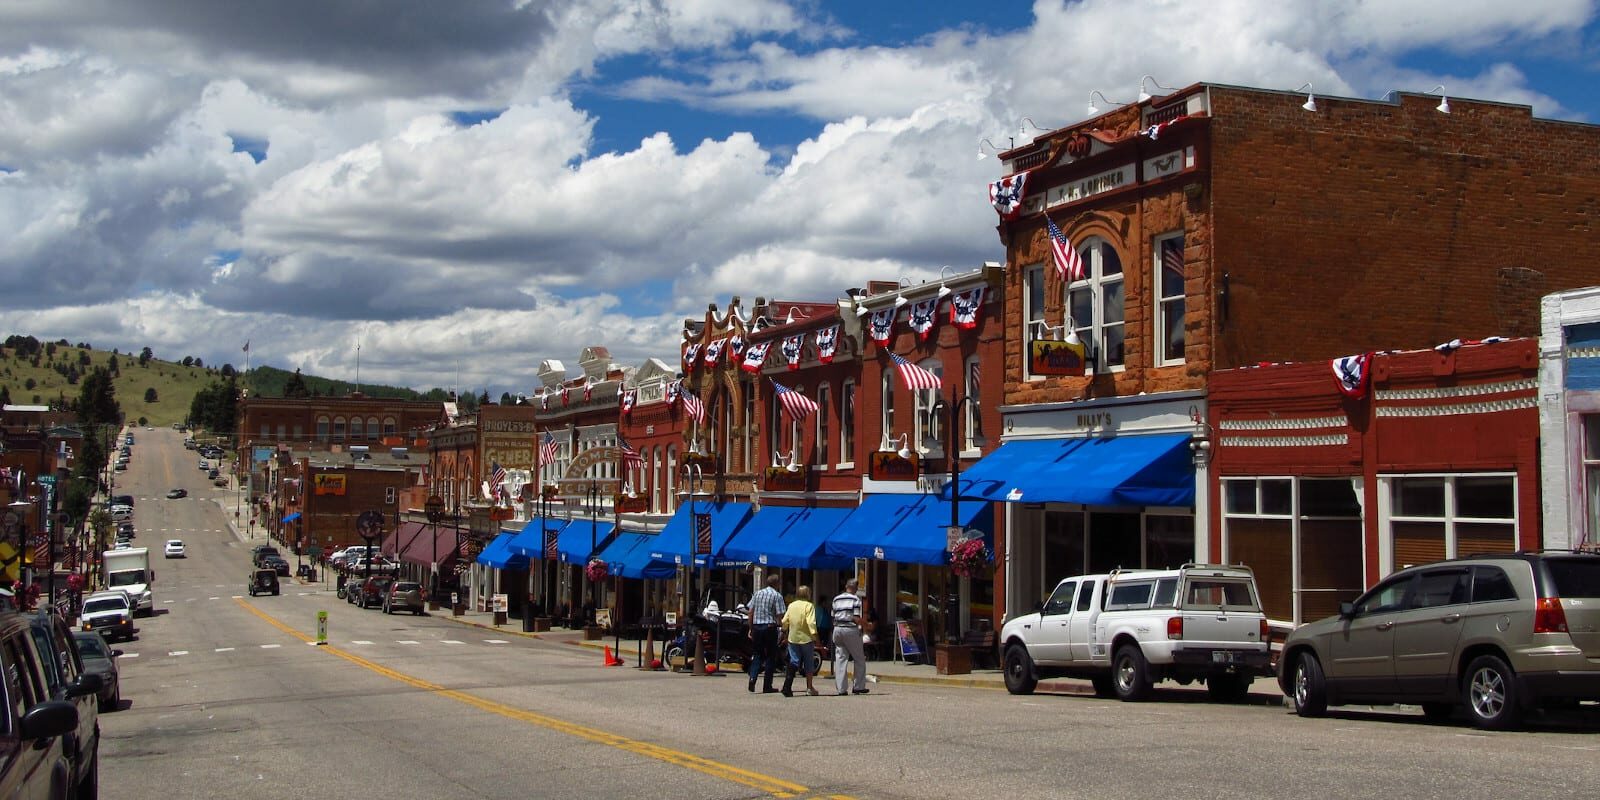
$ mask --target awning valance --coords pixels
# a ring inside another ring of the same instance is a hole
[[[861,504],[831,535],[824,546],[828,555],[840,558],[862,558],[942,566],[948,562],[948,530],[951,520],[951,502],[933,495],[917,494],[873,494],[866,497]],[[974,528],[988,536],[992,531],[991,503],[979,500],[964,500],[957,505],[958,525]]]
[[[282,518],[282,523],[285,524],[291,523],[301,518],[301,512],[293,512]]]
[[[676,567],[671,563],[652,558],[650,554],[658,534],[649,534],[625,531],[618,534],[596,557],[606,562],[611,574],[633,579],[660,578],[672,578],[676,573]]]
[[[749,503],[726,502],[719,503],[700,500],[681,504],[672,518],[656,538],[656,543],[650,554],[652,558],[677,565],[707,566],[708,558],[694,555],[695,538],[693,512],[710,513],[712,525],[710,566],[719,567],[740,566],[742,562],[733,562],[723,557],[723,549],[727,543],[751,517],[751,507]]]
[[[961,499],[1040,503],[1058,502],[1105,506],[1194,506],[1195,476],[1187,433],[1009,441],[960,475]]]
[[[525,556],[511,552],[509,547],[513,534],[503,533],[496,536],[484,549],[477,559],[477,563],[498,570],[526,570],[530,564],[529,559]]]
[[[570,523],[567,519],[552,517],[534,517],[513,537],[508,546],[511,552],[533,559],[545,558],[543,532],[546,526],[558,533]]]
[[[749,562],[768,567],[817,569],[844,569],[851,562],[822,552],[825,541],[843,521],[851,515],[853,508],[791,507],[768,505],[749,519],[723,549],[723,557],[729,561]]]

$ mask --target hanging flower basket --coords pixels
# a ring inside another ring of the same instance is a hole
[[[971,538],[959,542],[951,552],[949,561],[952,572],[959,577],[978,577],[984,574],[989,568],[990,555],[981,538]]]
[[[609,570],[607,564],[601,560],[596,559],[589,562],[584,569],[585,575],[588,580],[592,582],[599,582],[605,580],[609,574]]]

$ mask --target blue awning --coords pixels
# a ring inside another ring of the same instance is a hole
[[[477,564],[485,565],[497,570],[524,570],[528,568],[530,562],[526,556],[511,552],[510,543],[515,535],[507,533],[501,533],[488,543],[476,560]]]
[[[655,545],[657,535],[625,531],[620,533],[596,556],[606,562],[611,574],[633,579],[672,578],[676,573],[676,568],[672,563],[652,558],[650,554]]]
[[[750,519],[751,507],[749,503],[696,501],[683,503],[656,539],[656,543],[650,554],[652,558],[677,565],[692,563],[697,566],[707,566],[707,557],[694,555],[694,538],[692,512],[709,513],[712,519],[712,531],[711,566],[720,567],[741,566],[744,562],[731,561],[723,557],[723,549],[729,540]]]
[[[866,497],[861,504],[833,533],[825,544],[825,551],[831,556],[842,558],[868,558],[906,563],[942,565],[947,563],[948,530],[951,520],[951,502],[933,495],[917,494],[874,494]],[[958,523],[964,527],[974,527],[990,539],[993,515],[988,501],[964,500],[958,504]]]
[[[611,522],[575,519],[558,533],[557,543],[559,560],[563,563],[582,565],[587,564],[590,558],[604,546],[615,527]]]
[[[294,512],[287,515],[282,519],[282,523],[287,524],[295,521],[301,518],[301,512]]]
[[[1006,443],[961,474],[961,498],[1024,502],[1058,502],[1108,506],[1194,506],[1195,478],[1188,433],[1012,441]]]
[[[850,565],[848,559],[833,557],[822,552],[825,541],[838,525],[851,515],[852,508],[768,506],[752,517],[724,547],[723,557],[730,560],[755,563],[769,567],[817,569],[843,569]]]
[[[521,532],[515,535],[509,545],[511,552],[533,559],[544,559],[543,530],[545,525],[558,532],[570,523],[566,518],[544,517],[534,517],[524,527]]]

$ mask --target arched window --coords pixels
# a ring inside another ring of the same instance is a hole
[[[363,418],[356,416],[350,420],[350,438],[353,440],[360,440],[364,438],[365,434],[365,426]]]
[[[385,417],[383,421],[383,436],[388,437],[394,437],[397,433],[397,423],[394,417]]]
[[[367,418],[367,435],[369,439],[377,440],[380,435],[379,420],[376,416]]]
[[[663,513],[674,513],[676,508],[676,501],[675,492],[677,477],[677,462],[675,446],[668,446],[666,453],[664,492],[666,506]]]
[[[1124,289],[1122,261],[1116,250],[1106,241],[1098,237],[1090,237],[1077,246],[1085,265],[1086,279],[1071,283],[1067,289],[1068,324],[1091,349],[1090,365],[1095,369],[1107,370],[1124,365]]]
[[[819,408],[815,414],[815,430],[813,446],[814,454],[809,463],[826,468],[830,462],[830,442],[829,418],[832,411],[831,406],[831,387],[827,384],[822,384],[818,387],[816,399]]]
[[[346,433],[346,419],[342,416],[334,417],[333,426],[333,441],[344,441]]]

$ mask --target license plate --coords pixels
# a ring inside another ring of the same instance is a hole
[[[1235,654],[1231,651],[1213,651],[1212,656],[1213,663],[1233,663]]]

